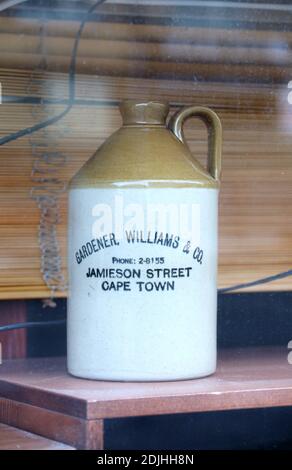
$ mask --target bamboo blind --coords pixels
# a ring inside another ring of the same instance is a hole
[[[79,46],[77,62],[78,71],[82,73],[116,76],[158,78],[172,78],[188,80],[238,81],[243,79],[253,82],[270,82],[287,83],[292,77],[292,57],[290,45],[292,41],[292,31],[278,31],[212,28],[206,32],[206,28],[196,27],[161,26],[154,24],[141,25],[106,22],[89,22],[85,27]],[[0,50],[2,67],[27,69],[37,67],[42,59],[42,49],[46,51],[46,65],[48,70],[68,71],[73,41],[79,26],[79,21],[58,21],[47,19],[42,23],[39,19],[8,18],[0,16]]]
[[[50,128],[47,137],[56,143],[54,136],[58,132],[58,150],[68,157],[58,176],[66,182],[92,154],[95,150],[121,123],[115,102],[130,96],[137,98],[164,98],[177,105],[193,103],[207,105],[216,110],[222,120],[224,132],[223,159],[223,176],[221,192],[220,225],[219,287],[250,281],[288,269],[292,266],[292,225],[291,208],[292,204],[291,111],[287,102],[287,87],[254,86],[244,87],[227,84],[194,84],[186,81],[182,82],[102,77],[77,76],[77,103],[69,114],[57,125]],[[41,297],[47,295],[40,272],[40,261],[37,232],[39,213],[35,201],[30,198],[32,159],[32,146],[29,138],[22,138],[1,148],[0,191],[1,224],[0,229],[0,298]],[[35,123],[32,104],[5,103],[0,106],[1,135]],[[34,77],[34,89],[30,88],[36,97],[44,95],[49,96],[52,89],[59,97],[66,96],[67,75],[46,72]],[[1,81],[7,95],[25,97],[31,81],[31,73],[17,70],[1,70]],[[204,127],[197,123],[189,124],[186,135],[194,155],[204,163],[206,148],[206,137]],[[58,235],[62,249],[63,266],[65,270],[66,220],[66,194],[61,197],[61,222],[58,228]],[[291,280],[287,278],[256,288],[263,290],[291,289]],[[52,113],[58,113],[64,107],[59,105],[47,105]]]
[[[291,54],[292,32],[290,28],[291,16],[282,13],[262,15],[255,10],[254,17],[230,9],[223,18],[214,11],[216,25],[207,29],[203,24],[208,17],[203,7],[195,10],[181,9],[181,20],[173,24],[171,18],[176,10],[149,7],[143,9],[143,20],[138,25],[128,19],[138,12],[129,5],[102,6],[102,17],[88,23],[84,30],[78,52],[75,106],[66,117],[44,131],[48,149],[63,153],[67,159],[57,174],[61,181],[67,182],[97,148],[121,123],[117,107],[119,101],[126,98],[163,99],[170,101],[172,111],[181,105],[196,104],[209,106],[219,114],[223,125],[223,174],[220,204],[219,287],[248,282],[292,268],[292,155],[292,105],[288,104],[288,81],[292,79]],[[4,100],[0,107],[0,136],[37,123],[43,118],[57,114],[65,107],[68,94],[68,68],[73,41],[79,25],[76,18],[57,20],[49,16],[42,20],[24,4],[15,10],[15,15],[0,16],[0,78]],[[44,139],[44,134],[39,132],[1,147],[0,186],[0,298],[28,298],[49,296],[40,272],[40,253],[38,243],[39,210],[30,193],[33,183],[31,179],[35,146]],[[191,150],[202,163],[206,160],[206,131],[199,122],[188,123],[186,133]],[[61,221],[58,228],[64,274],[66,270],[66,192],[60,200]],[[248,290],[290,290],[292,286],[289,277]],[[285,23],[285,28],[273,28],[271,21],[276,19]],[[269,27],[251,28],[254,20]],[[222,26],[227,17],[229,30]]]

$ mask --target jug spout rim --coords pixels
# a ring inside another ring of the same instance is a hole
[[[169,105],[167,101],[159,100],[134,100],[126,100],[121,102],[119,106],[120,110],[123,120],[123,125],[166,125],[166,120],[169,110]]]

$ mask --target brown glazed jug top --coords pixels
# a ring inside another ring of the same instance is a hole
[[[178,117],[174,116],[174,121],[166,125],[166,121],[169,110],[168,103],[161,101],[138,101],[128,100],[121,103],[120,110],[124,125],[114,133],[98,148],[96,152],[83,166],[70,182],[69,188],[96,188],[116,186],[131,187],[188,187],[211,188],[218,189],[220,180],[211,176],[210,171],[206,170],[192,154],[187,144],[177,131],[174,124],[178,123],[178,119],[190,110],[190,114],[211,116],[211,121],[214,117],[221,123],[213,111],[200,107],[189,107],[179,112]]]
[[[122,117],[123,121],[123,125],[146,125],[144,124],[153,125],[165,125],[166,120],[169,110],[169,106],[167,102],[149,101],[142,102],[131,100],[126,100],[121,103],[119,107]]]

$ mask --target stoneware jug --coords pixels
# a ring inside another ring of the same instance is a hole
[[[201,377],[214,373],[216,366],[217,274],[217,227],[218,193],[221,153],[221,127],[219,118],[211,109],[198,106],[187,107],[177,113],[166,123],[169,108],[167,103],[155,101],[126,101],[119,105],[124,124],[97,151],[71,181],[69,189],[69,232],[68,255],[69,282],[68,321],[68,370],[73,375],[90,379],[133,381],[174,380]],[[208,129],[208,159],[206,170],[192,155],[184,138],[183,128],[185,120],[193,116],[203,120]]]

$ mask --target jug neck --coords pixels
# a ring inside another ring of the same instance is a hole
[[[122,116],[123,122],[123,126],[130,127],[138,127],[149,126],[166,127],[166,119],[169,111],[169,107],[168,103],[160,101],[142,101],[126,100],[121,103],[119,108]]]

